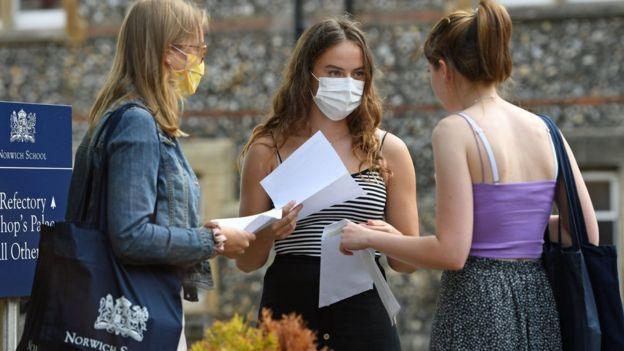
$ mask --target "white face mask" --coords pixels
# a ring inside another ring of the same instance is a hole
[[[317,93],[313,98],[320,111],[328,118],[334,121],[339,121],[345,118],[360,105],[364,87],[364,82],[349,77],[343,78],[336,78],[324,77],[318,78],[312,74],[319,82]]]

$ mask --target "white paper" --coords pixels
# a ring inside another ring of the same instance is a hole
[[[355,256],[359,257],[373,281],[376,289],[387,312],[392,325],[396,324],[396,318],[401,308],[398,302],[392,292],[388,284],[375,261],[375,255],[374,250],[370,249],[353,252]]]
[[[400,310],[400,305],[390,289],[388,284],[375,261],[375,252],[371,249],[354,251],[354,255],[350,256],[342,254],[339,250],[341,238],[341,231],[348,222],[347,220],[342,220],[329,225],[324,229],[322,241],[320,281],[319,307],[324,307],[371,289],[374,285],[393,325],[396,324],[396,318]]]
[[[264,228],[274,222],[282,218],[282,209],[272,209],[272,210],[255,215],[243,217],[220,219],[211,220],[221,226],[226,227],[230,227],[254,233]]]
[[[347,222],[345,219],[325,227],[322,238],[322,244],[320,274],[319,307],[324,307],[358,294],[373,289],[373,280],[366,268],[363,264],[360,257],[355,255],[349,256],[342,254],[339,250],[341,238],[340,232]]]
[[[311,214],[340,203],[354,199],[365,194],[363,190],[353,178],[325,136],[319,131],[294,152],[279,166],[270,174],[262,180],[261,184],[277,208],[281,208],[290,201],[294,201],[298,204],[303,204],[303,208],[299,214],[298,219],[304,218]]]

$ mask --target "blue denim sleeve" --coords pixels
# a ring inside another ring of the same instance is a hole
[[[159,142],[153,116],[147,111],[140,108],[130,108],[124,114],[112,136],[107,148],[109,160],[107,210],[107,223],[112,246],[115,253],[124,263],[145,264],[166,264],[187,267],[209,258],[213,252],[214,242],[211,230],[204,228],[187,228],[165,227],[151,223],[157,196],[157,179],[160,159]]]

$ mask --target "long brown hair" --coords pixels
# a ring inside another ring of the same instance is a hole
[[[90,129],[94,127],[107,109],[119,101],[130,98],[140,98],[153,115],[156,121],[164,132],[176,138],[185,134],[180,130],[179,103],[183,97],[175,90],[169,70],[164,66],[164,57],[171,44],[177,43],[197,35],[207,22],[206,13],[191,3],[183,0],[140,0],[133,5],[124,20],[118,36],[116,51],[112,67],[102,88],[98,94],[96,100],[89,113]]]
[[[374,84],[374,73],[375,69],[372,52],[367,44],[364,32],[358,27],[357,23],[345,18],[332,18],[316,23],[304,32],[297,42],[285,70],[282,83],[273,98],[272,109],[267,119],[256,127],[241,154],[241,159],[245,156],[251,146],[261,138],[267,136],[272,136],[276,143],[276,148],[282,146],[295,130],[304,126],[313,102],[311,94],[313,85],[311,72],[316,61],[326,50],[346,40],[350,41],[359,46],[362,51],[364,59],[364,81],[365,85],[360,106],[347,117],[347,122],[352,139],[353,151],[359,150],[364,153],[365,159],[361,160],[360,168],[364,163],[370,164],[372,170],[377,170],[385,177],[389,175],[379,151],[381,143],[375,133],[380,124],[382,115],[382,103],[376,92]]]
[[[481,0],[477,8],[472,11],[456,11],[441,19],[433,28],[429,34],[424,45],[424,55],[437,70],[440,58],[472,82],[498,85],[509,79],[512,69],[512,61],[509,47],[512,31],[512,23],[509,15],[505,7],[491,0]]]

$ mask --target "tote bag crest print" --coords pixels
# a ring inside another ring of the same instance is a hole
[[[128,299],[122,296],[114,301],[112,296],[109,293],[106,297],[102,297],[100,301],[99,314],[94,324],[94,328],[125,337],[129,337],[139,342],[143,341],[143,332],[147,330],[146,323],[149,318],[149,313],[146,307],[142,307],[137,305],[133,305]]]

